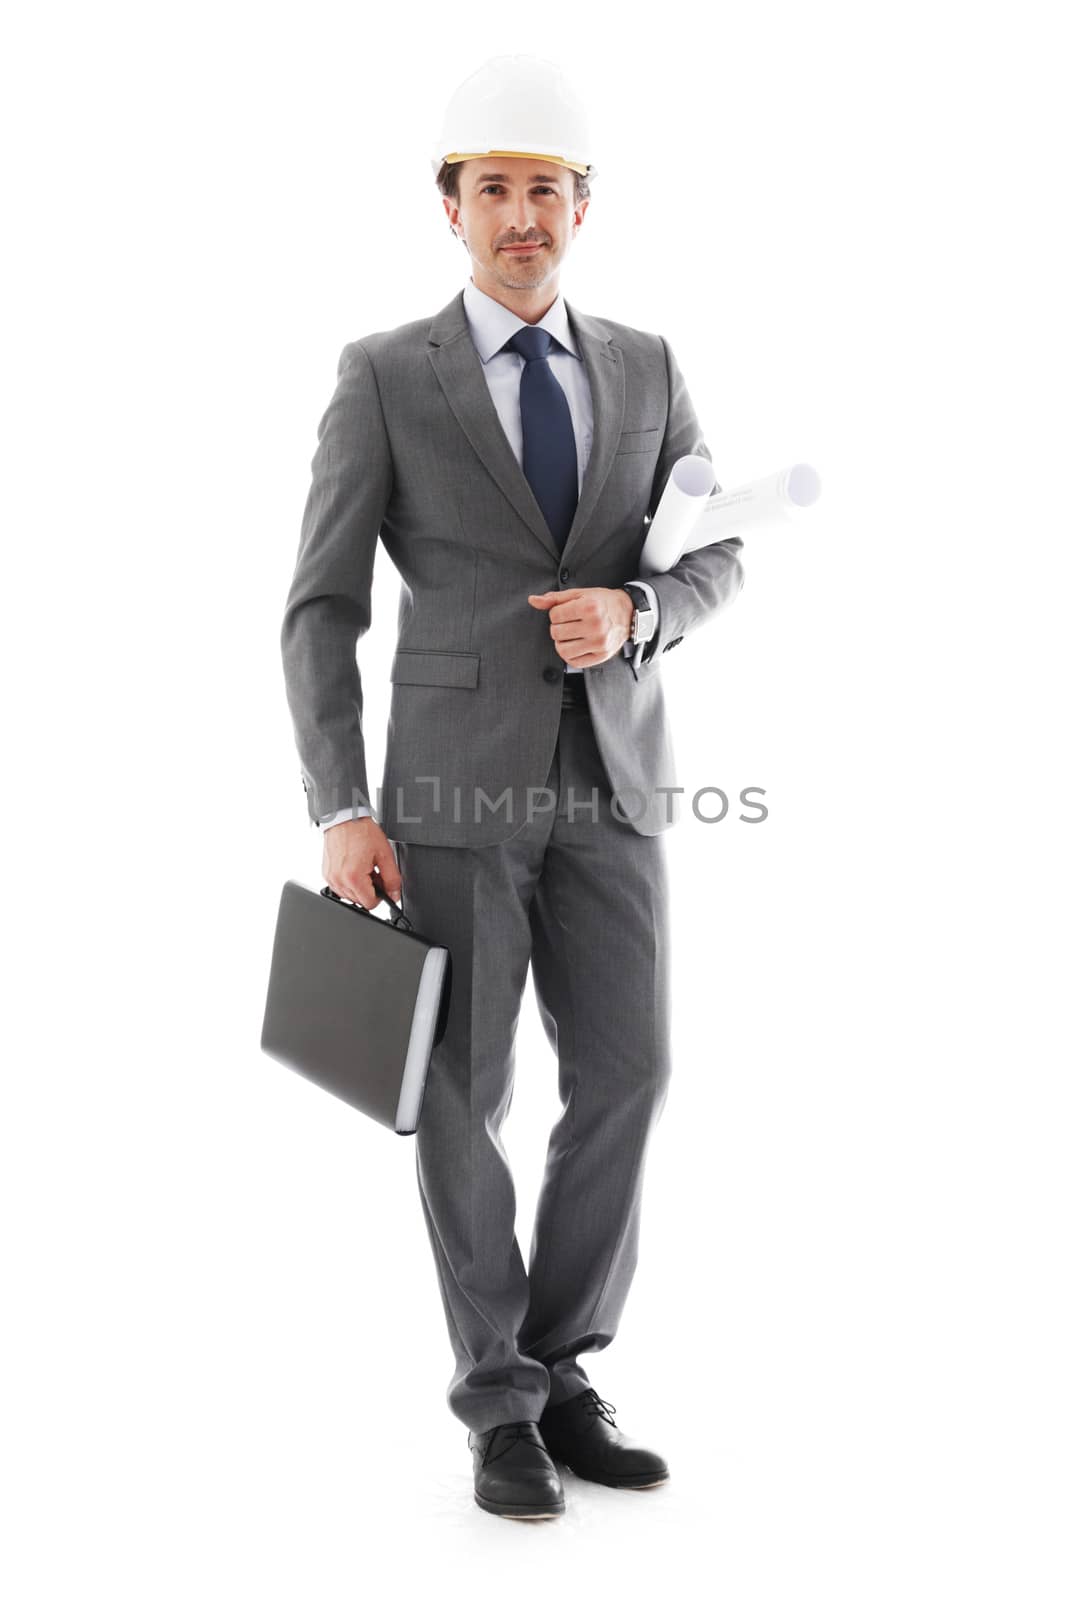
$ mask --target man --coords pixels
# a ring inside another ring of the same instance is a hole
[[[739,538],[683,556],[671,573],[636,580],[644,534],[674,462],[687,453],[710,458],[673,352],[662,337],[580,313],[560,295],[560,270],[588,211],[589,142],[581,107],[556,66],[521,56],[493,58],[452,97],[434,163],[447,221],[470,255],[468,283],[437,315],[345,345],[335,394],[323,418],[282,638],[286,682],[311,818],[325,829],[323,877],[338,894],[373,909],[378,885],[403,904],[417,931],[452,950],[453,982],[448,1028],[431,1061],[416,1141],[418,1182],[456,1365],[447,1401],[468,1429],[478,1505],[498,1515],[555,1516],[565,1508],[559,1465],[595,1482],[639,1489],[668,1479],[665,1459],[620,1431],[579,1361],[613,1340],[637,1261],[640,1195],[648,1140],[664,1103],[670,1069],[668,908],[663,833],[677,818],[673,756],[659,676],[665,654],[735,597],[743,584]],[[500,1138],[514,1083],[514,1036],[530,964],[540,1013],[558,1061],[562,1114],[553,1129],[527,1270],[514,1235],[515,1189]],[[379,536],[402,579],[380,818],[369,803],[356,644],[370,624],[372,569]]]

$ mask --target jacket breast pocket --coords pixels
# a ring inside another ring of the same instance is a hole
[[[481,653],[437,650],[420,650],[400,647],[396,649],[390,673],[390,681],[395,684],[417,684],[472,689],[477,686]]]
[[[661,431],[658,427],[648,429],[624,431],[620,433],[616,454],[658,450],[660,446]]]

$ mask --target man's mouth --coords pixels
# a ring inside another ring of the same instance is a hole
[[[504,252],[520,255],[533,253],[541,247],[541,241],[536,243],[519,246],[514,245],[501,247]]]

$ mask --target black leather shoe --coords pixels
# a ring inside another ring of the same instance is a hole
[[[639,1445],[618,1429],[611,1416],[616,1409],[602,1400],[594,1389],[590,1388],[567,1401],[545,1408],[540,1421],[541,1434],[554,1460],[566,1466],[579,1477],[611,1487],[647,1488],[669,1480],[667,1462],[658,1453]]]
[[[468,1444],[472,1451],[474,1464],[474,1496],[478,1505],[488,1512],[518,1518],[542,1518],[559,1516],[565,1509],[564,1492],[558,1473],[535,1422],[526,1421],[499,1424],[485,1431],[468,1433]]]

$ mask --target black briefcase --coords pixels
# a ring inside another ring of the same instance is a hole
[[[289,879],[281,892],[260,1045],[265,1053],[398,1134],[416,1133],[431,1054],[445,1032],[451,993],[451,952],[417,933],[401,909],[375,880],[376,893],[390,905],[389,922],[324,888],[317,891]]]

